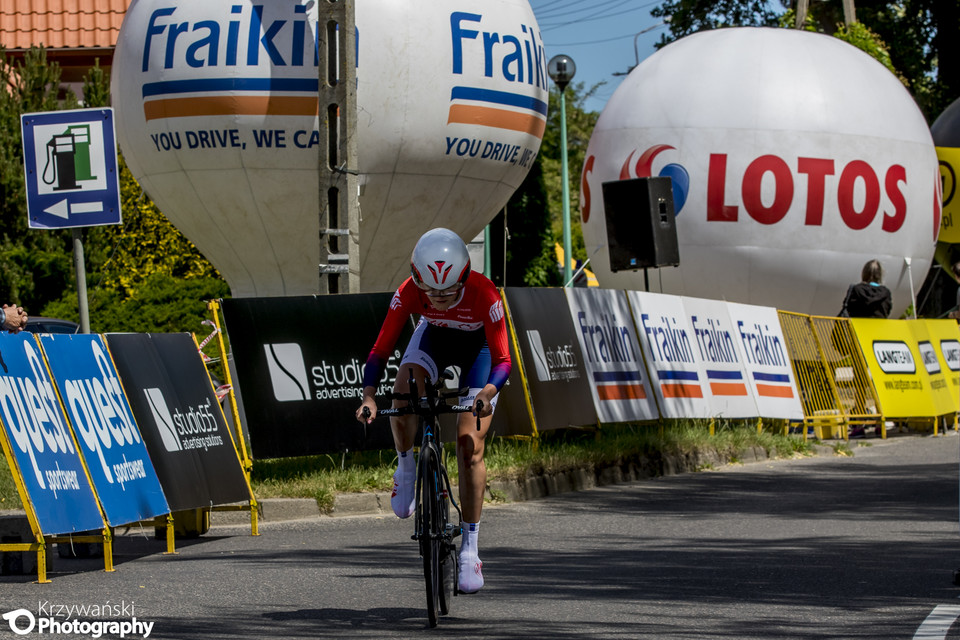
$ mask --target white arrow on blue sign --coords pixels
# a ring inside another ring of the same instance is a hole
[[[36,229],[51,229],[120,224],[122,221],[113,112],[110,107],[24,114],[21,118],[29,227]]]

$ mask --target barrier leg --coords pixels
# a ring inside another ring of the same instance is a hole
[[[111,572],[115,571],[113,561],[113,547],[112,549],[113,536],[112,529],[109,527],[103,530],[103,546],[105,569],[106,572]]]
[[[251,536],[260,536],[258,523],[259,519],[259,507],[255,498],[252,498],[250,502],[251,520]]]
[[[166,555],[178,554],[175,548],[175,539],[174,520],[172,512],[167,515],[166,534],[167,548]]]
[[[38,584],[44,584],[52,582],[47,578],[46,565],[47,560],[46,553],[46,543],[40,543],[37,548]]]

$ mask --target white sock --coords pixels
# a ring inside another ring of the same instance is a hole
[[[462,541],[460,551],[461,555],[466,554],[478,555],[478,545],[479,523],[472,523],[462,522]]]
[[[398,451],[398,469],[401,473],[410,474],[415,472],[416,465],[413,452],[413,446],[407,451]]]

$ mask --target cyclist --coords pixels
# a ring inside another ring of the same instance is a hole
[[[484,586],[477,543],[486,477],[484,459],[484,440],[490,425],[498,394],[509,375],[511,366],[503,304],[495,285],[482,274],[472,271],[468,250],[462,239],[449,229],[437,228],[425,233],[416,244],[411,257],[411,275],[395,292],[379,335],[367,359],[364,375],[363,401],[356,418],[363,422],[362,411],[365,406],[371,411],[367,423],[376,417],[375,391],[397,339],[412,313],[420,314],[420,319],[404,354],[394,388],[397,393],[408,392],[408,369],[412,367],[414,380],[422,391],[426,376],[434,383],[448,366],[459,366],[461,372],[469,372],[460,385],[470,390],[460,403],[473,405],[473,417],[479,414],[480,424],[468,413],[459,414],[457,429],[457,455],[462,526],[462,541],[459,556],[459,591],[472,594]],[[408,518],[415,510],[416,466],[412,455],[417,426],[416,415],[391,417],[391,427],[398,456],[398,467],[394,477],[391,505],[397,517]],[[405,402],[395,400],[395,407],[405,406]]]

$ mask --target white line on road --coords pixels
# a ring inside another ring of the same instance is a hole
[[[913,637],[913,640],[945,640],[951,626],[960,615],[960,605],[937,605],[920,626]]]

